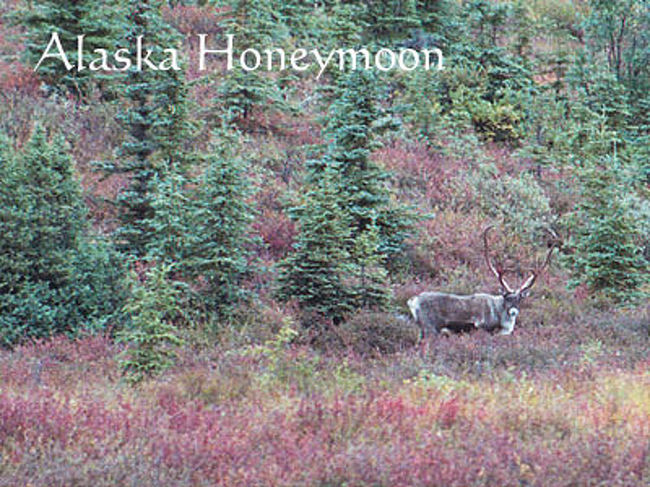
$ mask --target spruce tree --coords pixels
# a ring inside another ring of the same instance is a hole
[[[200,295],[206,308],[216,311],[220,315],[225,315],[242,295],[240,283],[248,267],[247,234],[253,211],[247,201],[250,192],[243,161],[235,153],[240,147],[237,134],[219,130],[215,135],[215,142],[210,153],[196,155],[197,160],[205,168],[199,177],[190,178],[176,171],[171,172],[157,184],[157,190],[153,202],[155,213],[152,223],[153,237],[148,246],[148,255],[156,261],[167,264],[175,264],[170,275],[200,285]]]
[[[453,33],[448,30],[458,26],[454,25],[456,19],[456,12],[458,8],[457,2],[450,0],[416,0],[416,9],[418,18],[424,31],[430,34],[434,34],[438,39],[446,38]]]
[[[296,252],[288,257],[282,265],[280,296],[286,299],[296,298],[303,309],[332,319],[337,323],[343,320],[348,313],[359,308],[385,306],[389,296],[386,280],[388,259],[400,253],[413,218],[406,209],[393,205],[387,185],[390,176],[369,159],[372,150],[377,147],[376,137],[378,132],[387,126],[388,117],[382,117],[377,102],[376,87],[372,74],[359,70],[346,73],[337,80],[335,99],[329,111],[329,122],[325,130],[329,144],[323,157],[308,163],[308,192],[304,203],[293,210],[300,228]]]
[[[374,220],[355,240],[352,255],[352,260],[354,267],[356,301],[359,307],[366,309],[373,308],[382,308],[386,306],[390,297],[390,289],[387,275],[385,257],[379,249],[380,242],[379,229]]]
[[[319,28],[320,17],[322,17],[323,11],[322,7],[315,3],[306,2],[303,0],[283,0],[277,7],[286,24],[288,30],[291,37],[304,40],[317,38],[323,32]]]
[[[159,94],[162,102],[173,108],[171,112],[160,121],[160,131],[169,135],[159,140],[157,152],[150,157],[158,169],[152,178],[150,185],[151,211],[152,215],[147,222],[151,232],[145,244],[145,255],[168,264],[183,261],[187,250],[185,242],[188,230],[193,225],[191,221],[192,207],[192,194],[188,187],[196,182],[188,174],[189,170],[200,163],[201,155],[186,147],[187,141],[194,132],[194,127],[188,117],[189,103],[187,97],[187,86],[182,75],[177,72],[169,74],[172,82],[168,84],[169,91]]]
[[[184,158],[187,154],[183,147],[189,137],[187,115],[187,101],[185,80],[181,72],[172,69],[155,71],[150,69],[137,70],[135,66],[127,73],[122,94],[124,107],[119,117],[127,133],[127,138],[118,152],[118,161],[101,166],[107,174],[126,174],[129,178],[129,185],[118,197],[116,203],[119,210],[120,225],[115,236],[121,250],[140,258],[144,257],[153,232],[152,223],[155,213],[152,205],[154,182],[162,180],[170,169],[180,170],[188,164]],[[151,61],[157,63],[168,57],[162,50],[179,45],[180,37],[161,17],[161,2],[157,0],[135,1],[129,2],[129,33],[127,39],[131,49],[135,49],[137,37],[142,36],[152,50]]]
[[[24,56],[29,65],[36,66],[44,53],[53,33],[58,33],[63,49],[69,62],[76,66],[78,57],[77,36],[84,35],[84,45],[83,58],[86,69],[81,71],[77,69],[68,70],[62,60],[57,58],[48,58],[39,66],[38,73],[51,90],[68,93],[81,98],[88,94],[95,82],[101,82],[113,75],[87,69],[90,62],[95,57],[94,50],[98,48],[105,49],[110,53],[114,53],[119,40],[123,35],[123,17],[124,13],[119,0],[103,0],[99,1],[83,0],[35,0],[26,7],[13,14],[13,20],[26,28],[26,38]],[[53,54],[59,52],[54,48],[49,52]]]
[[[391,175],[370,159],[371,152],[378,147],[377,134],[391,127],[392,119],[380,110],[378,104],[377,81],[372,73],[361,70],[353,70],[343,76],[338,80],[335,92],[335,99],[328,112],[329,122],[325,130],[325,135],[330,141],[323,159],[309,162],[310,179],[318,178],[324,166],[330,167],[338,174],[340,186],[346,195],[344,211],[349,214],[352,224],[352,237],[355,238],[366,230],[372,221],[379,227],[379,251],[391,258],[400,252],[408,233],[408,229],[412,222],[412,217],[406,209],[393,205],[387,185]]]
[[[184,316],[177,302],[181,291],[178,285],[171,282],[167,277],[170,271],[171,266],[157,266],[148,271],[144,284],[135,284],[129,300],[124,304],[124,311],[130,318],[129,325],[118,333],[118,341],[128,345],[120,359],[120,366],[126,375],[127,380],[133,384],[162,372],[173,364],[177,356],[177,347],[183,343],[175,323]]]
[[[3,243],[8,246],[7,251],[1,253],[11,281],[21,277],[47,280],[55,288],[61,287],[70,272],[70,261],[83,228],[85,214],[82,204],[80,188],[73,176],[72,162],[66,152],[65,142],[62,136],[58,136],[50,143],[42,126],[37,126],[23,153],[18,155],[3,168],[7,173],[8,186],[3,192],[6,205],[1,205],[7,214],[3,221],[6,226],[3,235]],[[22,255],[22,259],[13,259],[11,255]],[[6,238],[18,231],[15,238]]]
[[[286,300],[295,299],[307,316],[323,317],[337,324],[355,309],[355,290],[352,286],[352,272],[351,257],[348,250],[352,245],[350,217],[341,209],[341,199],[346,197],[340,193],[340,186],[337,181],[338,176],[330,168],[326,168],[317,181],[311,184],[302,203],[293,210],[294,217],[298,220],[300,231],[294,252],[281,263],[280,270],[278,296]]]
[[[638,291],[642,284],[648,280],[648,265],[642,253],[641,241],[643,237],[641,229],[644,222],[637,221],[632,211],[632,200],[627,187],[622,184],[616,172],[620,170],[618,162],[611,157],[604,157],[599,160],[594,158],[586,161],[577,170],[581,188],[579,202],[575,210],[568,218],[574,231],[568,246],[571,250],[568,259],[573,269],[573,284],[586,283],[592,290],[601,291],[610,297],[621,300],[625,300],[638,297]]]
[[[366,6],[352,3],[344,3],[336,1],[329,11],[324,23],[324,32],[317,42],[320,49],[326,50],[347,49],[366,49],[369,47],[363,44],[363,35],[368,26],[365,20]],[[320,96],[320,101],[325,110],[336,98],[336,87],[340,79],[346,75],[345,71],[341,69],[334,63],[326,67],[323,78],[323,82],[317,89]],[[356,61],[358,66],[365,66],[364,56],[359,56]]]
[[[419,28],[421,24],[418,13],[416,0],[388,0],[381,2],[373,2],[368,4],[367,15],[367,20],[373,40],[378,43],[406,38],[412,30]]]
[[[282,9],[277,7],[272,0],[253,1],[249,0],[227,0],[226,6],[231,7],[221,16],[220,23],[226,35],[232,33],[234,41],[234,58],[238,62],[249,48],[260,50],[260,46],[269,47],[282,47],[287,40],[288,34]],[[247,121],[255,110],[266,111],[271,107],[278,110],[283,110],[287,108],[278,85],[268,74],[261,72],[267,68],[247,70],[237,67],[227,72],[219,90],[220,96],[217,101],[223,114],[225,122],[234,124],[243,129],[247,128]],[[256,60],[254,55],[243,57],[248,66],[255,66]]]
[[[23,339],[48,336],[58,333],[74,333],[80,330],[101,327],[111,319],[124,296],[120,266],[116,255],[100,237],[91,235],[89,231],[79,183],[74,177],[72,163],[63,137],[57,136],[49,141],[42,127],[37,127],[23,153],[8,158],[8,151],[0,151],[0,171],[3,183],[0,194],[0,340],[5,344],[12,344]]]
[[[386,46],[397,40],[406,38],[413,30],[421,27],[421,19],[426,13],[418,11],[418,0],[388,0],[380,2],[371,2],[360,0],[333,0],[328,14],[332,21],[334,28],[330,28],[328,34],[341,40],[345,40],[337,35],[336,31],[343,32],[335,27],[347,25],[350,27],[357,26],[359,34],[363,36],[363,42],[367,45],[373,44]],[[355,44],[340,43],[337,47],[345,46],[353,48]],[[350,22],[344,22],[347,17]]]
[[[329,40],[328,49],[349,48],[353,48],[361,45],[364,32],[368,25],[365,20],[367,7],[363,4],[345,3],[337,1],[332,7],[329,13],[327,31]],[[340,72],[336,69],[333,73]]]
[[[242,296],[241,282],[248,268],[248,247],[250,242],[247,236],[249,225],[253,217],[253,210],[247,201],[251,192],[244,161],[237,155],[236,150],[241,148],[235,134],[223,134],[217,138],[212,154],[207,155],[207,166],[199,182],[195,199],[194,219],[195,225],[194,232],[196,236],[187,265],[190,275],[195,277],[202,276],[208,286],[204,292],[210,308],[221,314],[227,313]]]
[[[650,78],[647,73],[650,68],[650,6],[647,1],[625,0],[593,0],[590,4],[590,10],[584,22],[586,38],[586,51],[592,58],[592,63],[606,65],[615,78],[629,89],[634,95],[631,100],[633,104],[650,90]]]
[[[355,234],[360,234],[373,219],[375,210],[388,204],[388,192],[383,188],[388,175],[369,160],[372,150],[378,147],[375,137],[374,124],[379,117],[376,101],[375,87],[370,76],[360,71],[352,71],[339,81],[336,92],[336,99],[329,109],[330,120],[325,134],[333,139],[326,156],[322,163],[330,165],[341,177],[340,184],[348,191],[350,198],[348,210],[355,226]]]
[[[146,248],[146,257],[155,262],[166,265],[177,264],[171,274],[184,275],[182,262],[188,257],[190,244],[189,243],[193,235],[193,204],[192,195],[189,186],[193,181],[189,179],[181,172],[172,170],[153,181],[152,208],[154,212],[151,222],[151,237]]]

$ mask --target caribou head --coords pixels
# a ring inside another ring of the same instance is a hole
[[[549,264],[553,250],[557,244],[557,239],[555,238],[542,264],[532,271],[529,277],[515,290],[506,282],[503,269],[495,267],[489,256],[488,234],[493,226],[489,226],[483,231],[484,255],[488,267],[498,280],[502,290],[501,295],[493,295],[480,293],[469,295],[460,295],[437,292],[425,292],[413,297],[408,301],[408,305],[415,320],[421,328],[423,338],[430,332],[436,334],[480,328],[490,331],[497,331],[506,335],[512,333],[519,311],[521,302],[526,296],[540,274]]]

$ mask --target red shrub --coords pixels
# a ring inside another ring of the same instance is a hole
[[[0,61],[0,93],[7,94],[11,92],[20,92],[27,95],[36,96],[38,93],[40,83],[33,70],[20,63],[16,62],[10,64]]]
[[[154,484],[161,479],[173,485],[395,485],[400,486],[643,485],[648,475],[650,423],[645,410],[642,385],[647,369],[647,318],[638,313],[626,317],[584,317],[574,323],[517,328],[513,336],[501,337],[482,333],[429,340],[424,347],[366,361],[354,356],[321,355],[303,345],[273,348],[260,355],[213,348],[185,358],[181,366],[132,390],[119,382],[113,347],[106,338],[92,337],[76,341],[59,338],[0,353],[0,449],[3,485],[75,485],[99,478],[99,485]],[[32,381],[32,365],[44,363],[43,381]]]
[[[173,25],[182,33],[188,36],[194,36],[198,34],[208,34],[208,37],[212,37],[221,31],[218,22],[219,18],[218,14],[221,9],[213,7],[206,7],[194,5],[175,5],[177,6],[164,8],[163,13],[164,19]]]
[[[271,209],[263,209],[261,213],[252,225],[254,232],[260,235],[265,245],[265,248],[271,258],[276,259],[281,259],[291,250],[297,231],[294,222],[287,217],[283,212]]]
[[[468,168],[464,162],[443,155],[438,152],[433,152],[424,145],[414,142],[405,143],[401,142],[384,147],[373,154],[373,159],[394,173],[398,186],[403,194],[408,198],[424,198],[431,207],[454,205],[458,204],[459,197],[465,200],[468,189],[465,184],[459,176]]]
[[[450,211],[440,211],[431,218],[421,222],[418,226],[418,237],[414,244],[414,254],[412,258],[415,274],[421,278],[433,277],[440,275],[448,279],[452,272],[456,269],[463,266],[476,270],[476,275],[480,281],[481,276],[488,275],[483,269],[483,245],[481,239],[481,233],[485,225],[484,220],[475,214],[457,213]]]

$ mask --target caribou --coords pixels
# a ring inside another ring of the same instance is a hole
[[[468,295],[460,295],[438,292],[424,292],[409,299],[408,305],[413,316],[421,331],[421,337],[425,338],[430,331],[434,334],[467,331],[478,328],[505,335],[513,333],[521,302],[528,295],[530,289],[549,263],[554,249],[557,245],[557,236],[553,232],[554,239],[542,265],[531,271],[531,274],[516,291],[505,281],[503,269],[495,267],[489,256],[488,232],[493,228],[492,224],[483,231],[484,255],[488,267],[498,280],[502,291],[500,295],[480,293]]]

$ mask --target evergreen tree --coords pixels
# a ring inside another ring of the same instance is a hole
[[[385,256],[379,251],[380,240],[379,229],[374,221],[355,239],[352,255],[352,260],[354,264],[356,300],[360,308],[382,308],[389,302],[390,294],[387,273],[385,266]]]
[[[367,15],[366,22],[368,23],[372,38],[376,43],[381,44],[385,41],[407,38],[411,31],[421,26],[417,8],[417,0],[389,0],[385,1],[368,3]]]
[[[189,163],[184,145],[190,137],[187,115],[187,100],[185,80],[180,71],[143,69],[139,70],[133,67],[127,74],[124,84],[124,108],[119,117],[127,132],[127,137],[118,154],[119,161],[102,165],[107,174],[125,174],[129,176],[129,186],[117,197],[121,225],[114,236],[121,250],[141,258],[146,255],[146,248],[150,241],[153,230],[152,223],[155,213],[152,205],[154,181],[163,179],[169,170],[180,170]],[[133,51],[139,36],[143,37],[152,51],[151,59],[155,64],[169,58],[162,50],[178,45],[180,37],[161,17],[161,2],[157,0],[136,1],[132,0],[129,5],[129,32],[127,40]]]
[[[579,56],[574,65],[568,74],[569,83],[578,96],[578,100],[584,106],[577,106],[578,111],[585,108],[599,117],[605,117],[602,121],[609,130],[618,130],[622,135],[628,126],[629,106],[629,92],[625,89],[624,85],[617,80],[614,75],[605,69],[592,65],[586,56]],[[593,125],[586,121],[586,127]]]
[[[329,111],[330,121],[326,129],[326,135],[332,138],[326,157],[320,164],[328,164],[340,174],[340,184],[349,194],[348,209],[355,227],[355,235],[361,233],[372,221],[377,209],[387,206],[389,195],[384,185],[389,175],[370,161],[370,155],[373,149],[377,148],[375,123],[379,118],[379,111],[377,107],[374,80],[361,71],[352,71],[342,78],[336,89],[336,98]]]
[[[190,241],[194,233],[193,207],[194,203],[189,185],[194,182],[186,177],[182,172],[171,170],[162,177],[153,181],[152,207],[154,214],[151,220],[151,236],[146,248],[146,257],[154,261],[166,265],[175,264],[173,274],[185,275],[182,263],[188,258],[190,250]]]
[[[316,3],[306,2],[303,0],[284,0],[276,7],[280,12],[282,17],[285,21],[288,30],[291,37],[304,40],[309,40],[318,39],[319,35],[323,34],[320,24],[323,13],[323,8],[318,6]]]
[[[170,270],[170,266],[160,266],[149,270],[145,283],[135,285],[131,296],[124,307],[124,311],[130,318],[130,323],[118,335],[118,341],[126,344],[127,348],[122,355],[120,365],[130,382],[135,383],[162,372],[173,364],[177,355],[176,348],[182,344],[175,322],[183,317],[182,311],[179,307],[177,301],[180,291],[178,283],[174,284],[166,278]]]
[[[239,143],[234,135],[223,133],[216,137],[216,143],[212,153],[204,156],[205,170],[196,180],[188,181],[180,174],[170,175],[159,186],[159,191],[154,202],[156,213],[153,223],[155,237],[149,247],[149,254],[158,261],[175,263],[174,271],[185,278],[197,283],[200,277],[203,283],[202,294],[210,308],[220,313],[226,312],[241,296],[240,282],[247,268],[246,235],[253,211],[246,201],[250,193],[243,163],[234,153]]]
[[[611,2],[595,1],[584,24],[587,41],[568,74],[570,85],[581,102],[571,115],[573,119],[581,118],[583,129],[575,140],[586,155],[606,155],[619,161],[624,171],[634,175],[629,182],[639,192],[650,174],[649,149],[650,78],[647,74],[650,61],[649,43],[650,7],[647,2],[635,2],[628,0],[617,0]]]
[[[35,0],[13,15],[14,21],[26,27],[25,58],[29,65],[36,66],[44,53],[53,33],[58,34],[64,51],[69,62],[76,66],[78,57],[77,36],[84,35],[84,47],[83,58],[86,69],[81,71],[77,69],[68,70],[60,58],[48,58],[39,66],[38,73],[51,89],[60,92],[67,92],[79,97],[86,95],[91,89],[94,82],[100,82],[112,76],[108,73],[99,73],[88,69],[90,61],[96,57],[94,50],[98,48],[105,49],[110,53],[116,52],[117,42],[123,35],[123,11],[119,0],[103,0],[99,1],[81,0]],[[57,49],[51,48],[51,54],[58,53]]]
[[[189,122],[188,111],[187,87],[182,74],[174,73],[169,77],[173,80],[169,92],[160,94],[162,101],[172,108],[171,112],[160,121],[161,132],[167,132],[168,136],[160,140],[158,149],[153,157],[158,170],[151,179],[151,204],[152,216],[148,222],[151,232],[145,245],[146,255],[160,261],[170,264],[184,261],[187,250],[184,242],[193,223],[191,219],[192,205],[192,195],[188,187],[196,182],[188,174],[189,170],[200,163],[201,155],[186,148],[187,142],[194,130],[193,124]]]
[[[324,134],[330,141],[323,158],[308,162],[308,184],[310,189],[303,205],[293,210],[300,224],[300,234],[296,250],[282,265],[280,296],[286,299],[296,298],[303,309],[340,321],[352,310],[364,307],[380,307],[386,304],[388,297],[385,266],[389,258],[397,256],[401,251],[413,218],[406,209],[394,206],[391,202],[387,182],[390,176],[370,160],[371,151],[377,146],[376,133],[388,125],[389,117],[382,117],[377,105],[374,79],[370,73],[357,69],[338,78],[335,94],[336,98],[329,111],[329,122]]]
[[[635,98],[643,96],[650,90],[650,78],[647,73],[650,68],[650,5],[647,1],[625,0],[592,0],[590,3],[591,9],[584,23],[587,38],[586,49],[589,54],[595,58],[591,60],[592,64],[601,64],[601,60],[605,61],[608,68],[618,81],[626,85],[631,92],[635,93]]]
[[[447,39],[450,34],[454,34],[449,30],[458,27],[454,25],[456,20],[455,15],[458,8],[458,4],[452,0],[417,0],[417,16],[424,31],[430,34],[435,34],[438,39]],[[438,44],[440,48],[443,45]]]
[[[632,211],[632,200],[629,193],[616,174],[620,170],[617,160],[605,157],[599,165],[596,159],[587,160],[578,170],[581,186],[580,199],[575,211],[570,217],[571,226],[576,230],[569,245],[572,251],[569,257],[574,276],[574,283],[584,283],[594,290],[602,291],[611,297],[622,299],[638,297],[637,292],[641,285],[648,280],[648,265],[642,254],[641,240],[643,236],[640,229],[644,223],[636,220]]]
[[[538,87],[533,81],[528,59],[524,54],[531,32],[525,16],[518,6],[481,0],[474,0],[453,6],[448,2],[441,2],[440,11],[449,12],[444,17],[435,17],[439,23],[431,35],[426,34],[417,40],[419,44],[443,49],[446,68],[426,90],[438,92],[424,105],[431,104],[443,116],[440,121],[443,125],[448,119],[452,124],[471,122],[477,133],[489,139],[516,144],[523,137],[529,115],[523,108],[526,99],[536,93]],[[516,25],[515,43],[504,46],[498,41],[506,35],[505,28],[510,25]],[[413,79],[408,87],[409,101],[418,99],[418,83]]]
[[[317,41],[319,49],[323,51],[341,49],[364,49],[368,50],[368,46],[363,44],[363,36],[368,26],[365,20],[366,4],[345,3],[336,0],[327,14],[324,24],[323,33]],[[339,64],[333,63],[326,67],[323,78],[323,83],[317,87],[320,97],[320,102],[324,110],[336,99],[336,88],[340,78],[345,76],[344,70],[339,69]],[[360,54],[356,61],[358,66],[365,66],[365,60]]]
[[[349,48],[355,48],[361,46],[364,32],[369,27],[365,19],[367,6],[363,4],[347,3],[336,1],[328,15],[328,24],[327,29],[329,40],[328,49]]]
[[[392,119],[381,112],[378,106],[376,81],[372,73],[361,70],[353,70],[339,79],[335,92],[336,98],[329,111],[329,121],[324,134],[331,140],[325,155],[321,160],[311,161],[308,165],[311,179],[317,178],[325,166],[332,168],[339,176],[338,182],[346,196],[342,209],[349,214],[352,224],[352,237],[357,238],[374,220],[379,228],[380,245],[379,250],[390,258],[402,250],[412,218],[404,208],[395,207],[392,203],[387,185],[390,175],[370,160],[370,153],[379,146],[375,138],[379,132],[391,127]]]
[[[333,318],[335,322],[341,321],[348,311],[365,306],[380,306],[386,303],[385,268],[385,255],[395,255],[401,250],[411,218],[405,210],[392,206],[386,185],[389,175],[370,160],[371,151],[377,146],[375,136],[387,119],[382,118],[376,102],[375,85],[371,74],[361,70],[348,72],[338,79],[334,101],[329,112],[329,122],[324,134],[331,140],[323,158],[308,162],[310,190],[305,204],[296,210],[301,230],[296,253],[283,264],[285,271],[281,278],[281,293],[284,298],[296,297],[303,308]]]
[[[293,252],[281,263],[280,270],[278,295],[285,300],[295,299],[308,317],[314,315],[329,319],[337,325],[347,315],[355,309],[355,292],[351,280],[352,275],[351,258],[348,249],[352,246],[350,217],[341,209],[341,200],[346,197],[340,193],[340,186],[336,180],[339,176],[327,167],[318,180],[310,185],[302,204],[294,209],[293,213],[299,224],[300,232]]]
[[[351,39],[347,36],[342,37],[338,34],[346,31],[358,33],[362,36],[365,45],[376,45],[389,46],[394,42],[408,37],[414,29],[422,27],[421,19],[426,14],[419,11],[418,0],[388,0],[380,2],[371,2],[363,0],[334,0],[330,2],[328,12],[333,28],[328,29],[328,33],[332,38],[340,40]],[[339,43],[336,48],[343,46],[355,47],[356,43]]]
[[[234,58],[238,63],[241,59],[249,66],[255,66],[257,59],[254,55],[246,55],[246,50],[250,48],[259,50],[260,46],[282,47],[289,37],[282,10],[271,0],[254,1],[248,0],[229,0],[225,3],[229,8],[223,15],[220,22],[225,34],[232,34],[234,41]],[[286,105],[279,87],[269,75],[264,73],[266,67],[262,66],[258,69],[246,70],[238,66],[227,72],[219,90],[220,96],[218,102],[224,115],[225,122],[237,124],[240,128],[246,128],[246,123],[255,110],[266,111],[270,107],[281,110],[286,109]]]
[[[193,277],[202,276],[207,286],[205,293],[210,308],[222,314],[228,312],[242,295],[241,281],[248,269],[248,247],[250,242],[247,236],[248,228],[253,216],[253,210],[247,201],[251,192],[249,188],[244,161],[235,153],[240,146],[235,137],[224,134],[218,139],[213,154],[208,155],[207,166],[200,180],[195,200],[194,220],[196,237],[188,264],[188,270]]]
[[[569,85],[572,90],[573,100],[559,137],[553,141],[551,157],[561,161],[574,170],[578,184],[576,208],[565,219],[574,233],[567,247],[570,251],[567,258],[573,272],[573,284],[583,284],[612,298],[621,300],[638,296],[638,291],[647,280],[647,260],[643,255],[643,247],[648,244],[647,229],[649,224],[647,210],[643,210],[644,181],[643,167],[647,162],[643,155],[646,150],[642,133],[630,117],[630,92],[608,69],[590,64],[589,56],[581,55],[569,74]]]
[[[174,274],[193,283],[201,282],[201,295],[206,307],[220,314],[226,313],[241,296],[240,282],[248,267],[247,245],[248,241],[246,235],[253,212],[247,201],[250,192],[243,162],[235,155],[239,144],[235,135],[222,132],[215,137],[216,143],[211,154],[202,156],[205,169],[200,177],[188,180],[182,173],[172,172],[157,185],[158,190],[153,202],[155,215],[152,221],[153,237],[148,247],[149,255],[157,261],[169,264],[174,263]]]
[[[9,159],[5,150],[0,163],[3,185],[0,195],[0,304],[0,341],[8,345],[29,337],[42,337],[57,333],[73,333],[81,329],[90,329],[104,325],[113,315],[124,295],[121,278],[121,267],[110,247],[99,238],[89,235],[80,187],[73,174],[72,164],[64,139],[59,135],[49,142],[43,129],[37,126],[23,153]]]

